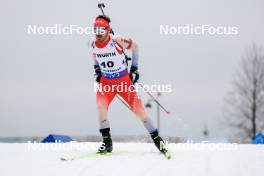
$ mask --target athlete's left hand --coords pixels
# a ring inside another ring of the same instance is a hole
[[[134,66],[131,66],[130,73],[130,78],[134,85],[139,79],[139,76],[138,67]]]

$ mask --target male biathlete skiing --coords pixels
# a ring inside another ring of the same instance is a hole
[[[145,111],[141,101],[136,92],[130,89],[127,89],[121,92],[116,90],[116,86],[122,84],[128,88],[138,81],[139,76],[138,69],[138,47],[135,41],[129,38],[111,35],[110,18],[104,15],[99,15],[94,22],[95,39],[91,41],[92,56],[94,60],[94,65],[96,80],[102,87],[107,86],[112,87],[112,91],[106,91],[103,89],[99,89],[96,94],[96,102],[98,113],[98,117],[100,129],[99,130],[103,138],[103,142],[97,151],[100,153],[112,152],[113,148],[110,132],[110,125],[107,116],[108,108],[114,97],[117,95],[121,96],[136,116],[140,119],[152,138],[155,145],[161,153],[162,153],[168,158],[170,157],[165,144],[161,137],[159,135],[158,131]],[[128,72],[128,66],[124,52],[125,48],[132,51],[132,62],[130,72]]]

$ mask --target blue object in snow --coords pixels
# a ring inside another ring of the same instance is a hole
[[[253,140],[253,144],[264,144],[264,135],[260,132],[259,132],[254,136]]]
[[[69,136],[61,135],[57,135],[51,134],[49,135],[40,142],[45,143],[56,143],[54,142],[59,143],[63,143],[73,141]]]

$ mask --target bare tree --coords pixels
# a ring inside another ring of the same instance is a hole
[[[254,44],[253,44],[242,58],[239,69],[236,73],[233,84],[233,90],[229,92],[225,100],[225,108],[227,117],[226,122],[231,126],[237,129],[238,135],[242,138],[251,138],[255,135],[257,131],[263,129],[264,125],[264,56],[261,49]]]

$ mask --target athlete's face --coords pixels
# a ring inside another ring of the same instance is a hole
[[[108,39],[111,29],[108,21],[102,18],[96,18],[95,22],[94,23],[94,30],[96,38],[96,40],[100,42],[104,42],[107,38]]]
[[[110,27],[104,28],[106,27],[96,27],[95,29],[95,33],[96,39],[97,41],[104,42],[108,37],[110,33],[110,29],[111,31]]]

